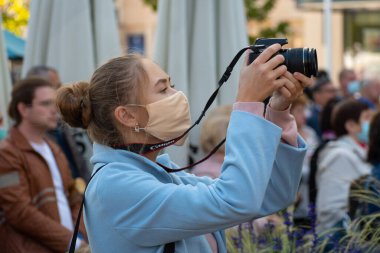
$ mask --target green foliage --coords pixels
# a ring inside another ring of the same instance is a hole
[[[8,30],[17,35],[21,36],[28,22],[30,14],[29,11],[29,0],[0,0],[0,9],[2,16],[3,27]]]
[[[249,39],[250,44],[254,44],[256,38],[264,37],[267,38],[282,37],[286,37],[286,36],[288,33],[289,27],[289,23],[287,22],[280,22],[276,27],[272,28],[269,27],[267,28],[262,29],[257,36],[250,36]]]
[[[264,21],[267,17],[269,13],[273,8],[277,1],[275,0],[265,0],[265,1],[260,7],[258,3],[263,1],[251,0],[244,0],[245,5],[246,9],[246,15],[248,20],[251,20]]]
[[[270,11],[271,11],[277,2],[277,0],[267,0],[263,1],[255,0],[244,0],[246,9],[246,15],[248,20],[253,20],[258,22],[262,22],[266,20]],[[256,38],[264,37],[268,38],[279,37],[284,37],[288,34],[289,30],[289,23],[285,21],[278,23],[275,27],[268,27],[264,28],[254,35],[249,37],[250,44],[254,44]],[[261,4],[260,6],[259,1]]]
[[[158,0],[143,0],[145,4],[150,6],[154,11],[157,11],[158,4]]]

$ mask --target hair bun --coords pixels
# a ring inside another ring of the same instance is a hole
[[[63,120],[73,127],[78,127],[86,129],[90,123],[91,119],[91,104],[89,98],[89,89],[90,83],[81,81],[68,86],[61,87],[58,91],[57,96],[57,105],[62,116]]]

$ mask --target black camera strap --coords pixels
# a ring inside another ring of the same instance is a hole
[[[87,184],[83,193],[83,197],[82,200],[78,214],[74,230],[70,246],[69,251],[69,253],[74,253],[78,234],[79,230],[80,222],[82,214],[85,201],[85,195],[87,188],[90,183],[92,179],[105,165],[101,165],[90,178]]]
[[[119,145],[113,146],[113,148],[127,150],[136,153],[142,154],[146,154],[151,152],[160,150],[174,144],[179,140],[187,135],[191,130],[193,128],[198,125],[216,98],[222,85],[228,80],[232,72],[234,67],[240,58],[243,53],[248,49],[253,46],[242,48],[238,53],[237,53],[231,62],[228,66],[220,80],[219,80],[217,89],[213,93],[208,100],[201,114],[194,124],[180,136],[171,140],[156,144],[143,144],[137,143],[125,145]],[[85,201],[85,196],[86,190],[92,179],[105,165],[103,165],[96,170],[89,180],[84,191],[82,201],[77,218],[71,242],[69,250],[69,253],[74,253],[79,229],[80,222],[82,214]],[[169,173],[181,171],[187,169],[196,165],[206,160],[218,150],[224,143],[226,139],[224,138],[208,155],[199,161],[195,163],[185,167],[177,169],[172,169],[159,163],[156,163]],[[164,253],[175,253],[175,242],[165,244]]]

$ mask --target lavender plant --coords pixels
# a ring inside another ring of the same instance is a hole
[[[329,235],[339,231],[332,229],[321,234],[319,236],[316,231],[316,218],[315,207],[311,205],[309,208],[309,218],[311,222],[310,227],[295,228],[292,218],[292,213],[288,211],[284,211],[280,214],[282,222],[279,226],[269,222],[265,225],[261,231],[257,232],[251,222],[243,224],[236,228],[226,230],[227,246],[228,253],[289,253],[293,252],[300,253],[323,253],[327,252],[348,253],[363,253],[380,252],[380,230],[378,229],[380,218],[380,213],[371,214],[356,218],[350,224],[347,230],[343,232],[347,235],[339,240],[332,240]],[[375,199],[371,198],[369,202],[380,206],[380,197]],[[330,248],[326,247],[329,243],[334,245]],[[366,193],[364,199],[368,200],[368,193]]]

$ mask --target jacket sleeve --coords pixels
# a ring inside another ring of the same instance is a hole
[[[276,156],[271,177],[264,199],[260,215],[264,216],[281,210],[292,204],[295,200],[296,194],[297,193],[301,177],[303,161],[307,150],[307,146],[302,138],[299,135],[297,141],[299,147],[294,147],[284,143],[280,143]]]
[[[244,222],[254,216],[259,216],[267,187],[271,175],[275,157],[280,140],[281,129],[270,122],[246,112],[234,111],[232,114],[227,134],[226,149],[226,156],[222,168],[222,173],[219,179],[203,183],[185,184],[163,183],[159,181],[152,175],[137,168],[126,173],[121,168],[119,172],[117,167],[107,170],[103,170],[94,183],[90,185],[86,195],[97,196],[93,199],[87,198],[86,207],[91,204],[95,209],[97,201],[107,208],[107,212],[99,210],[103,215],[102,219],[110,219],[111,224],[125,239],[142,246],[154,246],[219,230]],[[86,216],[91,217],[90,213],[86,211]]]
[[[269,183],[265,195],[262,207],[261,208],[259,216],[265,216],[279,211],[294,203],[297,191],[300,183],[303,161],[308,148],[303,139],[299,136],[297,137],[298,148],[281,142],[278,148]],[[200,177],[184,172],[180,172],[175,174],[181,177],[181,180],[188,184],[196,185],[197,183],[212,184],[214,180],[208,177]],[[292,162],[289,162],[289,157],[291,157]],[[257,216],[252,218],[258,218]]]
[[[6,221],[12,228],[19,232],[24,234],[33,239],[40,242],[53,251],[58,252],[63,252],[67,250],[70,242],[72,233],[60,224],[42,213],[33,205],[30,196],[29,182],[31,182],[26,173],[27,168],[24,167],[22,155],[17,155],[17,150],[8,150],[2,149],[0,152],[0,204],[4,212]]]

